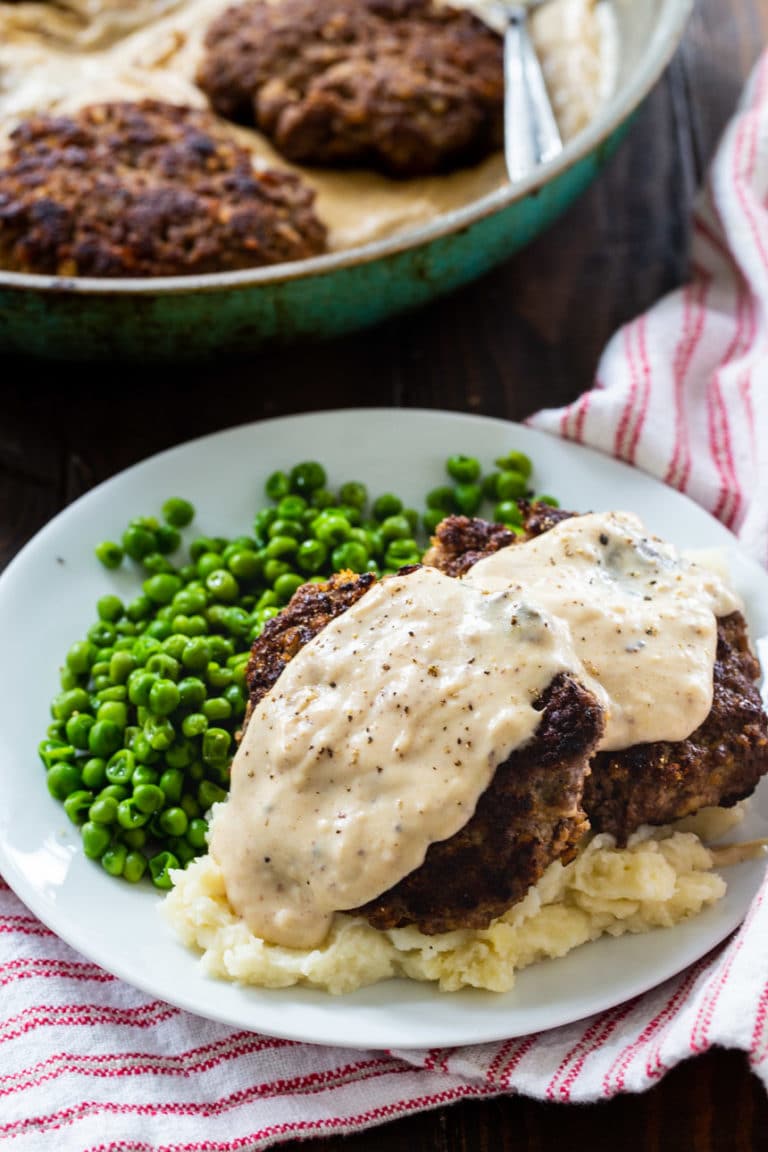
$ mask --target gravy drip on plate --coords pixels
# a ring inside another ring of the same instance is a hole
[[[715,573],[680,557],[671,546],[646,534],[638,518],[621,512],[573,517],[533,540],[506,548],[478,563],[461,582],[428,567],[380,582],[300,650],[253,712],[233,765],[231,797],[213,811],[211,850],[224,874],[229,902],[257,937],[294,948],[313,948],[323,941],[335,912],[363,905],[421,865],[430,844],[450,837],[469,820],[497,765],[532,737],[541,716],[533,704],[559,672],[569,671],[593,690],[606,709],[608,724],[602,747],[616,749],[647,741],[684,739],[703,722],[711,706],[717,618],[741,606]]]
[[[478,562],[464,578],[476,588],[524,593],[545,610],[566,621],[584,670],[581,679],[602,701],[607,711],[607,727],[601,746],[605,750],[625,749],[638,743],[685,740],[704,720],[712,707],[712,675],[717,642],[716,619],[742,607],[739,600],[713,571],[679,556],[669,544],[647,534],[637,516],[614,512],[573,517],[525,544],[508,547]]]
[[[225,876],[229,901],[258,937],[293,947],[313,947],[325,937],[334,912],[367,903],[420,865],[430,844],[450,837],[467,822],[499,763],[532,737],[541,717],[533,704],[558,673],[578,667],[566,626],[507,589],[488,594],[428,567],[377,584],[346,612],[331,622],[297,654],[253,712],[233,765],[231,797],[213,811],[211,850]]]

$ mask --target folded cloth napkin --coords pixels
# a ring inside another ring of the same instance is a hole
[[[588,1101],[649,1087],[678,1062],[715,1044],[744,1050],[757,1076],[768,1086],[768,879],[729,943],[649,993],[578,1023],[508,1041],[466,1048],[380,1053],[319,1047],[263,1037],[200,1019],[140,993],[76,954],[32,916],[0,881],[0,1136],[20,1151],[50,1147],[97,1152],[255,1149],[293,1138],[348,1132],[460,1099],[515,1091],[552,1101]],[[727,524],[762,563],[768,561],[768,54],[755,70],[737,115],[725,134],[694,222],[692,281],[615,335],[600,362],[596,387],[567,409],[536,414],[530,424],[613,453],[688,493]]]

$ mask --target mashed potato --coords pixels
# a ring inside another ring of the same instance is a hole
[[[604,934],[616,936],[673,926],[723,897],[727,884],[714,870],[715,857],[700,838],[714,839],[740,820],[743,810],[709,809],[672,827],[640,829],[621,850],[609,834],[594,835],[571,864],[553,863],[524,899],[484,930],[460,930],[429,937],[412,927],[379,932],[361,918],[338,913],[323,946],[308,951],[276,946],[254,936],[228,905],[222,873],[212,857],[204,856],[173,875],[174,887],[162,905],[169,921],[186,945],[201,951],[203,967],[214,977],[271,988],[302,984],[341,994],[394,976],[436,982],[442,991],[455,991],[466,986],[502,992],[513,987],[516,971],[541,960],[563,956],[572,949]]]

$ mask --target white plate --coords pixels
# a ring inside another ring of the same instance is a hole
[[[725,938],[742,919],[762,877],[763,865],[754,861],[728,869],[728,894],[721,902],[687,924],[641,936],[595,941],[563,958],[523,970],[512,992],[440,994],[430,985],[394,980],[339,998],[308,989],[260,990],[212,980],[202,973],[197,958],[175,939],[159,913],[160,897],[150,890],[117,882],[81,855],[78,834],[46,789],[36,747],[49,722],[48,703],[58,689],[58,666],[68,648],[94,620],[96,599],[110,588],[125,596],[136,591],[132,573],[107,574],[93,557],[93,546],[103,538],[114,538],[131,516],[154,513],[167,496],[184,495],[196,503],[196,532],[233,535],[249,530],[268,473],[302,459],[318,458],[328,466],[331,483],[364,478],[373,494],[392,489],[419,507],[425,491],[444,480],[443,461],[451,452],[470,452],[490,466],[494,457],[513,447],[532,455],[538,491],[551,491],[573,509],[627,509],[639,513],[653,531],[684,547],[725,547],[735,583],[746,600],[753,637],[768,635],[768,575],[738,550],[726,529],[688,500],[640,472],[582,448],[503,421],[449,413],[390,409],[326,412],[257,423],[200,439],[149,459],[96,488],[56,517],[24,548],[0,579],[0,872],[39,919],[86,956],[146,992],[203,1016],[285,1038],[369,1048],[447,1046],[511,1037],[569,1022],[633,997],[681,970]],[[768,835],[768,788],[762,786],[740,838]]]

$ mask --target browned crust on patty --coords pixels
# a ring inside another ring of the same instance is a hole
[[[589,825],[581,802],[587,765],[604,729],[604,715],[594,696],[566,674],[558,675],[537,703],[543,715],[532,741],[500,764],[468,823],[451,838],[430,845],[423,864],[386,892],[355,911],[365,916],[374,927],[384,929],[416,924],[423,933],[434,934],[460,928],[482,929],[522,898],[553,861],[569,862]]]
[[[761,670],[748,645],[746,621],[740,611],[718,619],[717,651],[714,669],[712,707],[705,722],[685,741],[638,745],[625,751],[597,753],[592,763],[592,773],[586,785],[584,802],[595,830],[609,832],[622,844],[640,824],[667,824],[711,805],[729,807],[750,795],[768,769],[768,721],[755,683]]]
[[[260,0],[252,0],[228,9],[213,22],[207,34],[198,80],[215,110],[227,118],[259,127],[290,160],[309,164],[372,166],[398,178],[438,172],[478,160],[501,145],[503,136],[503,79],[501,38],[473,14],[422,0],[282,0],[277,6]]]
[[[348,910],[364,915],[377,928],[415,924],[427,935],[454,929],[484,927],[525,894],[553,860],[569,861],[588,826],[581,801],[588,761],[604,729],[603,711],[593,695],[565,674],[557,677],[537,702],[543,716],[532,741],[498,766],[472,817],[455,836],[429,847],[424,863],[389,890],[361,908]],[[373,575],[344,572],[334,576],[325,585],[307,584],[299,588],[284,610],[268,622],[253,645],[246,676],[251,709],[269,692],[287,664],[305,644],[364,595],[377,580]]]
[[[768,772],[768,721],[757,685],[761,667],[749,648],[746,622],[740,611],[717,620],[718,640],[713,676],[713,703],[706,721],[684,741],[639,744],[625,751],[597,753],[585,786],[584,805],[593,829],[613,834],[621,845],[642,824],[660,825],[679,819],[709,805],[730,806],[752,794],[761,777]],[[503,526],[475,518],[449,517],[438,526],[429,554],[430,564],[453,575],[463,575],[474,563],[502,547],[541,533],[574,513],[520,501],[525,537],[511,536]]]
[[[69,116],[36,116],[20,124],[11,135],[9,149],[0,162],[0,265],[18,271],[70,276],[124,277],[196,274],[304,259],[325,250],[326,230],[313,211],[314,193],[290,172],[254,171],[251,153],[237,143],[211,113],[155,101],[93,104]]]

